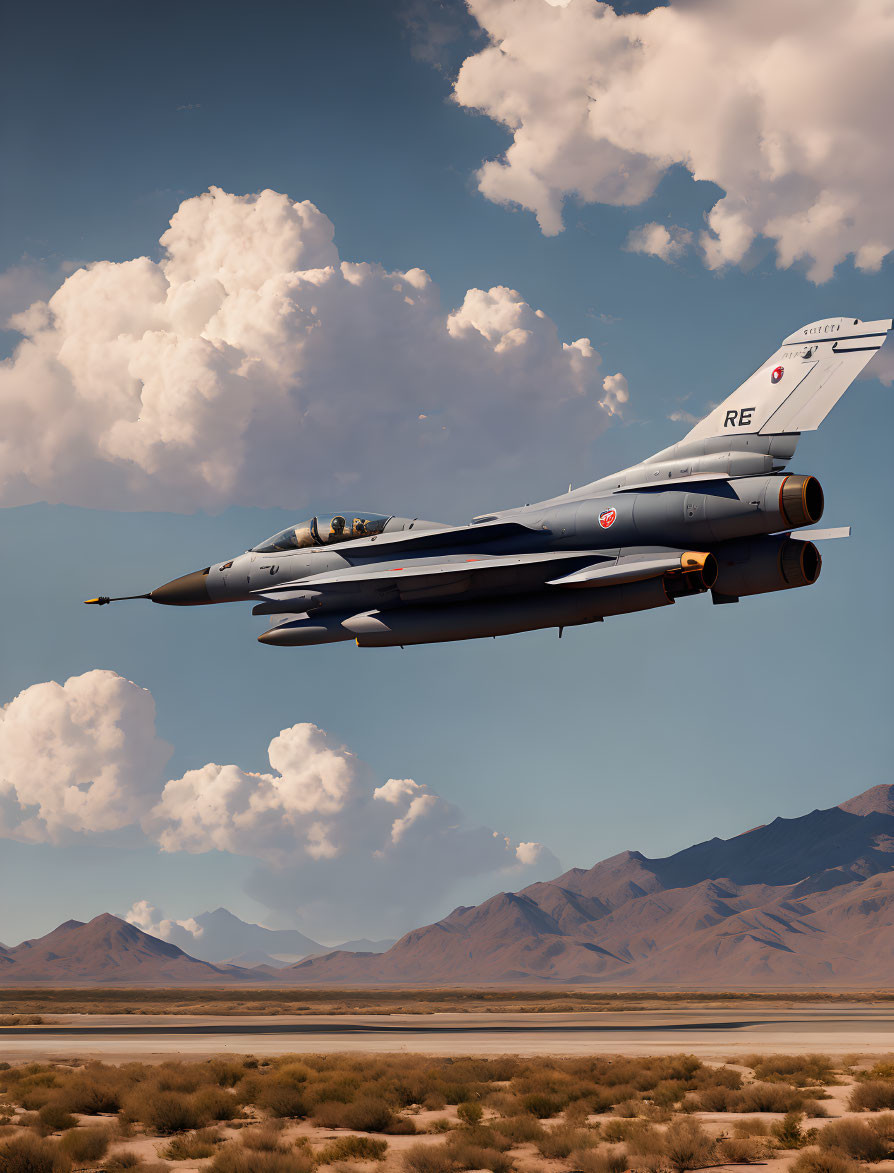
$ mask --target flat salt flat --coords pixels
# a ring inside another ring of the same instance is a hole
[[[622,1053],[630,1056],[685,1053],[712,1060],[756,1053],[821,1053],[836,1056],[858,1052],[867,1055],[894,1053],[894,1007],[838,1004],[832,1007],[738,1010],[706,1009],[557,1013],[472,1013],[238,1016],[138,1015],[55,1015],[51,1025],[0,1028],[0,1058],[19,1061],[76,1056],[121,1061],[179,1056],[198,1058],[224,1053],[264,1055],[337,1052],[407,1052],[437,1055],[568,1055]]]

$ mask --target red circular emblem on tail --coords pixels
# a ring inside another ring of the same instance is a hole
[[[773,370],[771,374],[771,383],[776,384],[782,379],[784,372],[784,368],[780,365]]]
[[[600,513],[598,518],[600,526],[604,529],[609,528],[614,522],[617,516],[615,508],[611,508],[603,511]]]

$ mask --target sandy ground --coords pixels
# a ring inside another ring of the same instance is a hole
[[[894,1053],[894,1008],[839,1005],[831,1007],[739,1011],[710,1009],[534,1014],[325,1015],[212,1017],[171,1015],[60,1015],[49,1026],[0,1028],[0,1058],[12,1061],[68,1057],[153,1060],[179,1055],[194,1058],[226,1053],[265,1055],[305,1052],[408,1052],[443,1055],[466,1054],[543,1054],[566,1055],[621,1052],[633,1056],[687,1052],[709,1060],[755,1053],[823,1053],[836,1056],[857,1052],[868,1055]]]

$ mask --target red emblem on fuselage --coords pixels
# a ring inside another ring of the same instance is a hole
[[[617,516],[615,508],[611,508],[600,513],[598,518],[600,526],[604,529],[611,527]]]
[[[784,372],[784,368],[780,365],[773,370],[771,374],[771,383],[776,384],[782,379]]]

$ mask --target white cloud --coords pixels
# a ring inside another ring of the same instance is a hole
[[[78,835],[118,830],[136,822],[151,801],[172,748],[155,735],[155,705],[150,693],[111,671],[94,670],[60,683],[43,682],[25,689],[0,710],[0,836],[28,841],[65,842]]]
[[[362,483],[364,498],[386,506],[389,494],[417,485],[425,503],[426,486],[449,475],[475,509],[501,470],[529,470],[532,459],[567,467],[606,425],[609,414],[600,403],[600,357],[586,338],[563,346],[554,323],[510,288],[469,289],[459,309],[444,311],[431,278],[421,269],[390,273],[379,265],[339,260],[330,220],[310,202],[296,203],[272,190],[241,198],[216,189],[183,202],[162,238],[163,259],[96,263],[73,273],[47,302],[36,302],[12,320],[25,337],[0,374],[0,503],[10,505],[39,500],[126,509],[217,509],[233,503],[271,507],[340,496]]]
[[[845,10],[834,0],[731,0],[727,4],[696,0],[623,16],[597,0],[469,0],[470,9],[491,42],[464,62],[454,92],[459,103],[486,113],[510,129],[514,139],[502,159],[487,162],[478,173],[479,188],[488,198],[534,210],[545,234],[561,231],[563,204],[569,195],[587,202],[636,205],[651,195],[661,175],[674,164],[686,167],[695,179],[713,182],[725,193],[712,208],[700,244],[705,262],[712,268],[741,262],[757,235],[773,239],[781,268],[805,259],[811,279],[824,282],[850,254],[858,267],[874,271],[894,246],[889,197],[894,181],[890,111],[894,98],[894,9],[889,0],[857,0]]]
[[[877,378],[886,386],[891,386],[894,381],[894,346],[889,343],[876,353],[864,369],[862,378]]]
[[[317,726],[304,722],[283,730],[268,744],[269,772],[253,773],[233,764],[210,763],[165,782],[164,768],[172,749],[155,734],[155,707],[150,693],[111,671],[95,670],[60,683],[37,683],[0,709],[0,837],[55,844],[90,835],[102,837],[125,828],[168,853],[226,852],[258,861],[248,889],[271,908],[286,913],[326,939],[374,928],[379,935],[401,932],[431,914],[442,915],[452,889],[478,878],[484,897],[510,877],[518,884],[557,873],[558,861],[542,844],[518,843],[470,821],[456,806],[413,779],[388,779],[380,785],[368,766]],[[200,934],[199,924],[165,918],[147,901],[138,901],[127,916],[135,924],[186,949]]]
[[[667,417],[670,421],[677,422],[682,422],[693,425],[699,422],[699,417],[683,409],[676,409],[669,413]]]
[[[603,396],[600,402],[607,412],[611,415],[619,415],[625,403],[629,402],[629,393],[627,380],[625,376],[619,372],[613,375],[606,376],[603,381]]]
[[[188,950],[187,946],[195,943],[203,936],[204,928],[192,917],[180,920],[165,918],[159,909],[147,900],[139,900],[134,903],[125,915],[125,919],[145,932],[161,939],[171,941],[180,947]]]
[[[488,829],[472,825],[458,808],[413,779],[390,779],[377,786],[369,768],[313,724],[299,724],[283,731],[269,744],[270,773],[251,774],[234,765],[210,764],[167,782],[159,801],[144,821],[145,831],[167,851],[225,851],[257,859],[260,863],[249,884],[249,893],[275,910],[294,916],[300,909],[301,923],[314,933],[332,937],[334,922],[346,933],[356,933],[374,921],[379,932],[399,932],[442,906],[454,884],[476,877],[490,877],[489,883],[500,884],[507,875],[522,881],[556,872],[558,860],[540,844],[517,845]]]
[[[674,226],[669,228],[654,221],[634,230],[628,235],[626,246],[629,251],[651,255],[667,261],[675,260],[683,255],[692,242],[692,235],[687,230]]]

